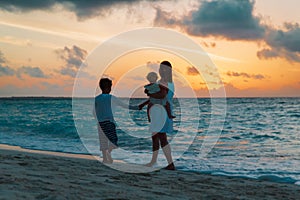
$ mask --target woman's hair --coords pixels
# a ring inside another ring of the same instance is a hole
[[[171,83],[173,82],[172,75],[172,66],[170,62],[168,61],[162,61],[160,64],[159,73],[162,79],[163,80]]]

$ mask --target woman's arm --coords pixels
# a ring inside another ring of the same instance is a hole
[[[151,94],[147,93],[146,94],[151,97],[154,98],[158,99],[162,99],[165,98],[168,92],[168,88],[160,84],[159,87],[160,87],[160,91],[156,93]]]

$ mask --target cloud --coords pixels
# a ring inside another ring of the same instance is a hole
[[[4,86],[0,87],[0,96],[4,97],[5,96],[55,96],[71,96],[72,94],[72,89],[67,88],[63,84],[62,86],[54,84],[43,82],[42,83],[34,84],[30,86],[17,86],[9,84]]]
[[[97,77],[88,73],[89,72],[81,71],[77,78],[85,78],[91,80],[97,80]]]
[[[210,1],[206,0],[200,2],[196,9],[192,10],[181,16],[173,15],[171,12],[167,12],[156,6],[156,16],[154,20],[154,25],[169,27],[178,27],[190,35],[204,37],[212,36],[230,40],[253,41],[265,42],[266,47],[257,52],[257,57],[260,59],[266,59],[283,58],[289,61],[296,62],[300,62],[300,27],[298,23],[293,23],[285,22],[282,29],[275,28],[271,25],[262,24],[263,21],[261,17],[253,15],[255,0],[214,0]],[[207,43],[203,42],[204,46],[209,47]],[[216,45],[212,45],[213,48]]]
[[[207,42],[202,41],[201,44],[203,44],[205,47],[210,48],[208,47],[215,48],[216,47],[216,43],[214,42],[207,43]]]
[[[30,76],[30,77],[41,78],[48,78],[50,77],[44,74],[44,73],[39,67],[23,66],[17,69],[16,70],[6,65],[6,60],[2,52],[0,50],[0,76],[12,76],[16,75],[19,79],[22,79],[22,74],[26,74]]]
[[[76,70],[69,68],[63,67],[65,68],[63,68],[60,70],[60,74],[68,76],[75,78],[77,73],[77,70]]]
[[[269,48],[268,48],[257,52],[257,54],[258,58],[263,59],[268,59],[275,58],[280,56],[279,52]]]
[[[285,23],[284,26],[285,26],[285,30],[277,29],[270,29],[266,35],[265,40],[266,43],[269,47],[261,50],[257,52],[257,56],[261,59],[271,59],[281,57],[294,62],[300,62],[300,29],[299,24]]]
[[[18,78],[22,79],[22,74],[26,74],[30,76],[30,77],[39,78],[49,78],[48,76],[44,74],[44,73],[39,67],[23,66],[21,67],[17,70],[16,74]]]
[[[15,70],[11,68],[8,66],[2,66],[0,62],[0,77],[3,76],[11,76],[15,75]]]
[[[0,77],[3,76],[11,76],[15,75],[15,70],[10,67],[6,65],[7,60],[6,59],[4,56],[4,55],[0,50]]]
[[[217,97],[217,96],[222,97],[223,91],[223,89],[225,89],[227,98],[228,97],[300,97],[300,88],[299,86],[297,87],[289,85],[280,88],[274,89],[267,89],[250,88],[240,89],[230,83],[226,83],[228,84],[224,84],[224,88],[214,89],[213,89],[209,91],[205,88],[200,89],[195,91],[198,97],[210,97],[210,93]]]
[[[238,73],[240,72],[230,72],[230,71],[226,73],[227,76],[234,77],[241,77],[250,79],[261,80],[267,78],[264,75],[260,74],[249,74],[244,72]]]
[[[60,59],[64,61],[64,66],[60,69],[60,73],[63,75],[67,75],[73,77],[75,77],[78,70],[81,66],[86,66],[86,63],[85,65],[84,61],[87,55],[87,51],[75,45],[74,44],[72,48],[70,48],[66,46],[62,49],[55,50],[55,52],[58,56]]]
[[[81,48],[76,46],[77,45],[73,45],[72,49],[65,46],[63,49],[60,49],[56,50],[56,52],[59,56],[59,58],[66,62],[67,66],[69,67],[73,67],[78,69],[82,65],[83,61],[85,58],[87,54],[87,51]]]
[[[254,15],[253,13],[255,1],[251,0],[215,0],[209,1],[205,0],[200,2],[196,9],[190,11],[184,15],[179,17],[174,15],[170,12],[166,12],[159,7],[155,7],[156,11],[156,16],[154,20],[154,24],[159,26],[174,27],[178,27],[190,35],[204,37],[213,36],[229,40],[256,41],[264,42],[267,46],[257,52],[257,57],[260,59],[266,59],[283,58],[289,61],[296,62],[300,62],[300,27],[298,23],[293,23],[285,22],[282,29],[275,28],[270,25],[263,24],[261,18]],[[203,42],[204,46],[209,47],[207,43]],[[211,46],[214,47],[215,43]]]
[[[197,69],[195,67],[191,66],[189,67],[187,67],[187,74],[193,76],[199,75],[199,73]]]
[[[266,41],[270,46],[275,47],[281,47],[287,50],[292,52],[296,52],[300,53],[300,29],[299,24],[285,23],[284,25],[287,30],[286,31],[280,30],[273,31],[267,36],[270,36],[266,38]]]
[[[2,64],[6,63],[6,60],[2,52],[0,50],[0,64]]]
[[[224,38],[231,40],[253,40],[262,39],[264,36],[266,28],[260,23],[260,18],[253,15],[254,1],[246,0],[241,1],[239,0],[214,0],[212,1],[201,1],[198,8],[179,18],[174,17],[171,13],[166,12],[157,7],[156,8],[157,12],[154,22],[156,25],[173,26],[179,26],[190,35],[206,37],[207,36],[212,36]]]
[[[155,62],[149,61],[146,63],[146,66],[149,70],[154,71],[158,71],[160,64],[160,62],[158,61]]]
[[[16,1],[6,0],[2,0],[0,3],[0,9],[5,10],[11,12],[27,12],[35,10],[52,10],[59,5],[66,9],[75,13],[78,19],[82,20],[96,16],[103,15],[110,12],[110,8],[114,6],[119,6],[130,5],[142,1],[140,0],[91,0],[87,1],[77,0],[44,0],[22,1],[20,0]]]

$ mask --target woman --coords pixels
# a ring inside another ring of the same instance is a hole
[[[150,120],[151,118],[150,130],[152,133],[152,158],[150,162],[146,166],[152,166],[156,163],[159,151],[159,145],[163,150],[164,154],[168,162],[168,166],[164,168],[170,170],[175,170],[175,168],[171,154],[171,148],[168,142],[166,133],[170,133],[173,132],[173,120],[167,116],[165,109],[158,110],[160,109],[154,105],[150,110]],[[166,97],[168,102],[170,102],[171,106],[171,112],[173,108],[174,85],[172,78],[172,67],[171,63],[167,61],[164,61],[160,63],[159,73],[162,79],[159,81],[160,87],[160,91],[156,93],[152,94],[148,94],[148,96],[159,99],[162,99]],[[161,124],[162,120],[165,124]],[[158,129],[156,128],[161,127]]]

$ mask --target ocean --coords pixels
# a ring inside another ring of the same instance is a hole
[[[241,177],[296,184],[300,184],[300,98],[226,98],[226,113],[219,113],[220,117],[225,115],[225,119],[214,119],[213,106],[218,106],[218,101],[213,103],[209,98],[187,99],[174,99],[174,132],[168,135],[177,169],[184,171],[195,171],[208,174]],[[77,99],[82,105],[82,110],[72,110],[72,98],[32,98],[0,98],[0,143],[18,146],[29,149],[71,153],[100,155],[96,123],[92,115],[92,109],[87,102],[94,101],[90,99]],[[147,163],[151,157],[151,135],[148,131],[148,122],[145,108],[141,111],[133,110],[126,112],[120,109],[115,111],[115,117],[120,148],[112,154],[113,158],[132,163]],[[164,156],[160,150],[158,165],[162,166],[166,165]],[[130,104],[137,105],[143,99],[130,99]],[[221,122],[222,128],[213,126]],[[224,104],[224,100],[219,102]]]

